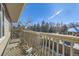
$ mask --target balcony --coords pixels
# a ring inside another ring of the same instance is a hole
[[[28,31],[24,31],[22,32],[18,32],[12,33],[13,37],[12,35],[12,39],[10,39],[5,50],[3,54],[5,56],[78,56],[79,54],[79,47],[78,49],[79,41],[79,37],[67,35],[58,34],[52,33],[44,33],[40,32]],[[19,36],[16,35],[20,34],[19,35]]]

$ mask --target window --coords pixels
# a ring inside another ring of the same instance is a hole
[[[4,36],[4,10],[2,4],[0,4],[0,38]]]
[[[0,38],[1,36],[1,3],[0,5]]]
[[[2,7],[2,36],[4,36],[4,9]]]

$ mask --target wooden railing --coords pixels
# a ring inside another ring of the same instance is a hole
[[[58,55],[65,56],[63,55],[67,56],[70,56],[75,55],[73,56],[78,55],[79,55],[79,50],[75,48],[74,49],[74,45],[79,43],[79,37],[67,35],[58,34],[50,33],[34,32],[32,31],[23,31],[25,32],[21,32],[21,37],[20,35],[21,39],[21,42],[26,45],[28,45],[28,46],[33,48],[33,52],[36,52],[37,55],[46,56],[60,56]]]

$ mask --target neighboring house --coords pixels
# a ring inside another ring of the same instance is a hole
[[[0,3],[0,55],[2,55],[9,40],[11,35],[11,23],[13,22],[17,22],[23,8],[24,4],[20,3],[18,3],[10,4],[11,3],[7,4],[9,3],[3,4]]]
[[[79,36],[79,27],[74,27],[69,29],[68,30],[68,34],[71,35],[75,36]]]
[[[71,35],[75,36],[79,36],[79,27],[74,27],[69,29],[68,30],[68,34]],[[74,49],[79,50],[79,44],[78,43],[74,43],[73,48],[76,48]]]

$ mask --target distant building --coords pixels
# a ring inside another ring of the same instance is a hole
[[[74,27],[69,29],[68,30],[68,34],[71,35],[75,36],[79,36],[79,27]]]

